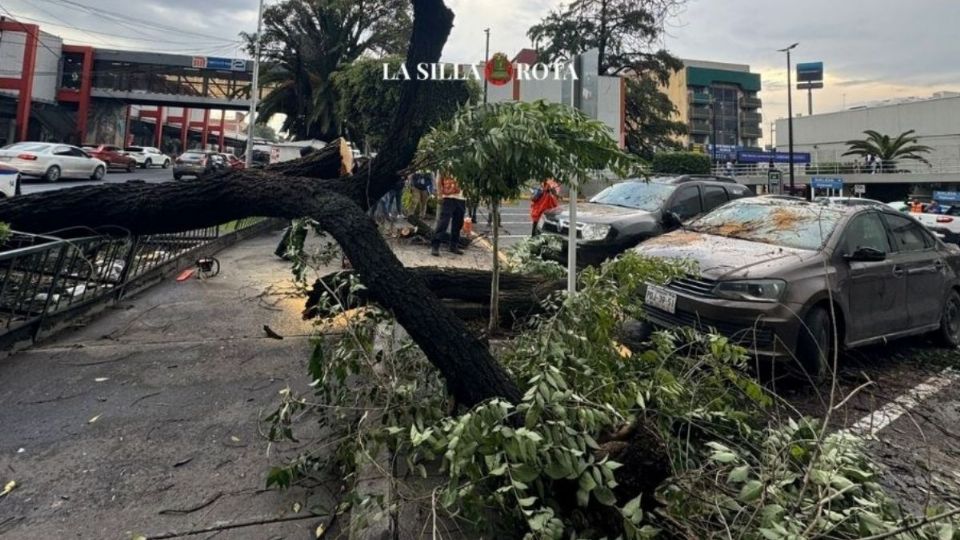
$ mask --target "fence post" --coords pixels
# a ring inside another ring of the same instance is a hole
[[[55,262],[50,284],[47,290],[45,300],[35,327],[32,334],[32,341],[36,342],[47,314],[56,286],[58,283],[67,251],[73,247],[67,242],[62,242],[60,249]]]
[[[122,298],[135,261],[136,254],[140,243],[140,235],[134,235],[131,239],[131,243],[129,251],[124,261],[124,266],[119,277],[117,291],[114,298],[118,301]]]

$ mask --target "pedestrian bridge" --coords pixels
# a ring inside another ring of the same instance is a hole
[[[960,160],[932,161],[929,165],[915,162],[899,164],[896,170],[877,171],[873,172],[864,167],[849,163],[838,163],[822,165],[812,164],[794,164],[795,185],[809,185],[813,178],[841,178],[845,186],[859,184],[956,184],[960,187]],[[730,169],[724,166],[719,166],[714,169],[714,174],[734,177],[739,183],[747,185],[767,185],[768,166],[764,164],[739,164]],[[773,166],[782,173],[782,181],[784,185],[789,185],[789,164],[777,164]]]

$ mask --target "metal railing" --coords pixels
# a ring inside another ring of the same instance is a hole
[[[108,296],[121,297],[126,286],[151,271],[207,245],[227,234],[248,228],[260,222],[262,218],[247,218],[223,225],[178,233],[139,236],[102,234],[68,239],[14,232],[4,243],[0,252],[0,337],[29,325],[35,325],[34,337],[45,318],[103,299]]]
[[[909,161],[903,161],[890,165],[872,167],[864,163],[848,162],[826,162],[806,164],[794,163],[794,169],[795,175],[809,176],[831,176],[880,174],[884,175],[939,174],[960,174],[960,160],[954,159],[931,161],[929,165],[921,162]],[[726,176],[745,176],[749,177],[766,176],[769,167],[768,163],[747,163],[733,164],[732,171],[722,162],[714,167],[714,174]],[[773,167],[786,174],[789,170],[789,164],[777,162]]]

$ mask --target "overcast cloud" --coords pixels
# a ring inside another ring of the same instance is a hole
[[[671,26],[664,45],[680,57],[749,64],[763,78],[764,117],[769,121],[785,115],[785,57],[775,50],[800,41],[793,58],[797,61],[824,61],[827,77],[825,89],[814,93],[814,112],[825,112],[874,100],[910,96],[927,96],[939,90],[960,90],[960,41],[955,33],[960,10],[958,0],[807,0],[803,1],[759,0],[692,0]],[[255,31],[256,0],[74,0],[119,16],[148,20],[198,35],[174,33],[132,22],[121,25],[64,5],[63,0],[0,0],[5,12],[41,20],[42,28],[73,41],[102,46],[227,56],[242,55],[237,36],[240,31]],[[512,54],[529,44],[525,31],[560,3],[556,0],[446,0],[456,14],[455,26],[444,52],[446,61],[475,61],[484,54],[484,28],[491,28],[491,50]],[[806,96],[795,92],[795,112],[806,112]],[[91,31],[86,32],[64,26],[78,27]]]

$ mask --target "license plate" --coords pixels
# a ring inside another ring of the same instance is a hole
[[[671,314],[675,313],[677,294],[658,286],[654,285],[647,285],[645,297],[645,304],[665,311]]]

